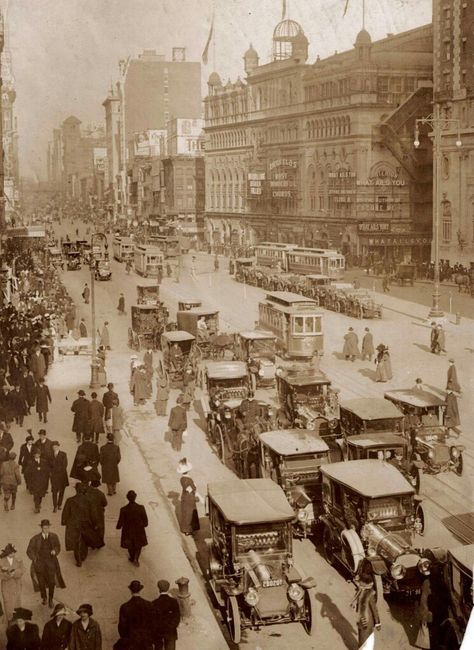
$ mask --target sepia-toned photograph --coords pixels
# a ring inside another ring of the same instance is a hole
[[[0,650],[473,650],[474,489],[474,0],[0,0],[0,591]]]

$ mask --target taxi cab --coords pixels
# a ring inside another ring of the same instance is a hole
[[[420,593],[423,578],[431,572],[431,561],[418,549],[413,547],[414,535],[424,533],[424,515],[419,498],[412,487],[395,467],[381,460],[366,459],[322,465],[323,533],[323,545],[325,558],[331,565],[340,564],[354,576],[365,557],[370,561],[375,575],[379,576],[384,592]]]
[[[319,521],[319,516],[323,513],[322,504],[321,477],[320,466],[331,462],[329,448],[326,442],[317,436],[312,431],[300,429],[282,429],[261,433],[258,440],[259,476],[270,478],[282,487],[295,514],[296,520],[294,527],[294,535],[301,537],[307,537],[315,534]]]
[[[210,586],[220,607],[225,610],[225,617],[232,642],[240,644],[243,629],[295,622],[300,622],[310,636],[315,628],[316,606],[313,590],[314,582],[312,578],[304,578],[294,566],[292,544],[292,524],[294,513],[282,489],[268,478],[256,479],[239,479],[208,483],[208,502],[210,533],[208,578]]]

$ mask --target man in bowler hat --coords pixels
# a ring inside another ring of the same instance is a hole
[[[61,548],[59,538],[56,534],[50,531],[50,520],[44,519],[40,522],[41,532],[31,538],[26,551],[28,558],[32,561],[31,572],[35,591],[40,591],[43,605],[46,605],[48,595],[48,604],[51,609],[53,606],[54,589],[56,585],[61,588],[65,588],[65,584],[61,574],[58,558]]]
[[[136,503],[137,494],[131,489],[126,496],[129,503],[120,509],[119,517],[116,528],[121,530],[121,547],[127,549],[129,554],[129,561],[138,567],[142,547],[147,545],[147,538],[145,529],[148,525],[147,515],[144,506]]]
[[[152,607],[149,601],[144,599],[139,595],[144,586],[137,580],[133,580],[128,587],[131,593],[131,598],[125,603],[120,606],[119,614],[118,631],[121,639],[127,640],[129,650],[153,650]]]

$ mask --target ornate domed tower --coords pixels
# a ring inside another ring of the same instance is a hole
[[[273,61],[280,61],[294,58],[306,60],[308,55],[308,42],[305,36],[302,28],[297,22],[290,19],[285,19],[275,27],[273,35]]]
[[[248,74],[258,67],[259,57],[257,51],[253,47],[251,43],[249,49],[245,52],[244,57],[244,67],[246,74]]]
[[[222,87],[222,83],[220,77],[217,72],[213,71],[210,75],[207,83],[208,85],[208,91],[209,95],[214,95],[216,94],[218,89]]]
[[[356,38],[355,47],[359,60],[364,60],[366,61],[370,59],[371,45],[371,37],[367,30],[364,27],[358,34]]]

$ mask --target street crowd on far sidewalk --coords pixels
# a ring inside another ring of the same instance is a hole
[[[71,406],[72,430],[76,437],[77,448],[72,464],[63,448],[64,434],[52,427],[49,416],[56,408],[55,393],[48,385],[48,374],[60,351],[59,340],[73,336],[80,338],[79,326],[85,323],[61,281],[57,270],[45,267],[39,252],[16,262],[19,284],[14,301],[0,307],[0,492],[3,498],[2,524],[0,528],[0,614],[6,626],[7,650],[106,650],[100,622],[100,610],[93,603],[63,604],[59,595],[66,585],[62,569],[65,561],[62,550],[71,551],[78,571],[92,550],[105,547],[105,513],[109,498],[115,497],[120,482],[121,438],[126,416],[111,382],[101,396],[93,390],[88,397],[81,388]],[[170,583],[165,579],[159,579],[157,598],[152,602],[141,598],[142,582],[133,579],[129,586],[131,598],[120,607],[116,649],[139,650],[171,649],[175,647],[180,616],[180,605],[170,592]],[[147,513],[134,490],[129,490],[116,523],[121,535],[120,546],[127,550],[130,563],[138,568],[141,551],[147,544]],[[42,627],[33,621],[37,604],[26,600],[23,585],[27,575],[31,576],[33,591],[39,594],[41,607],[50,609],[50,620]],[[106,321],[101,331],[102,357],[100,382],[104,389],[106,356],[110,349],[110,337]],[[22,540],[14,544],[9,534],[9,523],[16,509],[22,517]],[[47,515],[48,510],[60,514],[65,538]],[[145,376],[151,382],[152,359],[144,358]],[[23,499],[17,500],[18,491],[31,495],[31,506]],[[39,427],[35,433],[35,417]]]

